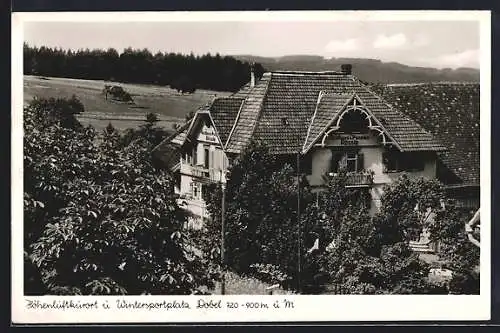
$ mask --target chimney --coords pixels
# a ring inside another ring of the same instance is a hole
[[[350,75],[352,72],[352,64],[342,64],[341,67],[341,71],[343,74]]]
[[[250,86],[252,89],[255,85],[255,76],[254,69],[254,65],[253,61],[250,65]]]

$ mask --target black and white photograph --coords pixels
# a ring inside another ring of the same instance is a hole
[[[239,311],[235,318],[228,303],[217,316],[239,321],[242,312],[265,321],[254,311],[271,310],[275,297],[285,307],[299,309],[302,295],[321,300],[310,312],[329,312],[320,304],[342,298],[348,308],[355,309],[354,302],[384,305],[377,296],[403,296],[426,295],[457,306],[482,301],[489,310],[489,232],[490,228],[489,165],[489,77],[489,13],[382,13],[331,12],[316,15],[276,13],[172,13],[162,16],[73,13],[26,13],[12,19],[18,30],[13,73],[13,136],[18,154],[13,156],[13,180],[19,185],[13,192],[13,255],[21,308],[57,309],[56,300],[90,296],[120,297],[118,308],[137,308],[142,300],[177,296],[172,308],[189,306],[184,300],[193,299],[190,309],[220,307],[225,297],[250,297],[251,302],[234,302]],[[22,297],[32,299],[26,308]],[[205,311],[200,318],[212,320]],[[435,311],[448,311],[444,305]]]

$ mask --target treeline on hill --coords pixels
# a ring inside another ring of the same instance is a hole
[[[98,49],[63,50],[59,48],[39,47],[32,47],[24,43],[24,74],[46,76],[115,81],[130,83],[168,85],[175,89],[185,92],[193,92],[197,89],[204,89],[220,91],[236,91],[249,81],[250,76],[251,64],[238,60],[233,57],[207,54],[200,56],[158,52],[153,55],[147,48],[142,50],[127,48],[121,53],[112,48],[106,50]],[[259,64],[255,64],[254,69],[257,79],[261,77],[265,69]]]

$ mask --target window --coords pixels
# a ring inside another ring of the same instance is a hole
[[[389,172],[398,172],[399,170],[399,161],[398,156],[399,154],[395,151],[387,151],[383,153],[383,158],[384,172],[388,173]]]
[[[365,114],[357,110],[352,110],[354,111],[347,112],[343,117],[340,124],[340,131],[344,133],[361,133],[365,134],[369,132],[368,125],[369,127],[369,122]]]
[[[340,152],[334,153],[333,154],[330,171],[334,173],[338,173],[342,169],[348,172],[361,172],[364,168],[363,154],[355,152],[339,153]]]
[[[412,154],[402,154],[401,157],[400,166],[402,170],[413,172],[418,171],[423,171],[425,167],[424,157]]]
[[[357,154],[353,153],[347,153],[345,156],[346,163],[345,161],[346,170],[349,172],[356,172],[357,170],[357,166],[358,162],[357,158]]]
[[[209,159],[210,155],[209,148],[205,146],[204,149],[204,165],[205,169],[209,169],[210,157]]]
[[[408,171],[410,172],[423,171],[425,167],[425,159],[421,156],[409,153],[402,153],[395,151],[387,151],[383,153],[384,172],[395,172]]]
[[[196,165],[197,161],[197,151],[196,147],[193,147],[192,150],[192,156],[191,163],[192,165]]]
[[[185,156],[185,160],[187,164],[192,165],[193,163],[193,157],[192,152],[190,153],[186,153]]]
[[[412,234],[410,238],[410,241],[416,242],[420,242],[421,240],[421,234],[418,232],[416,232]]]
[[[196,199],[200,199],[201,197],[202,185],[199,183],[194,182],[192,183],[191,184],[191,193],[193,198]]]
[[[304,156],[300,161],[300,167],[301,173],[309,175],[312,174],[312,159],[310,155],[309,155]]]

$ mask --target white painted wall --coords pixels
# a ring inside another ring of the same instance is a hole
[[[373,201],[372,210],[375,211],[380,207],[380,198],[382,194],[383,185],[389,184],[393,182],[402,175],[402,172],[394,172],[384,173],[384,169],[382,155],[384,150],[381,146],[360,147],[360,153],[362,153],[364,158],[364,169],[374,171],[374,182],[371,190]],[[315,147],[311,153],[312,165],[312,174],[307,177],[309,183],[313,186],[324,185],[324,180],[323,176],[330,171],[330,165],[332,157],[331,147]],[[406,172],[411,177],[423,177],[431,179],[436,177],[436,158],[428,154],[424,169],[416,172]]]
[[[195,198],[192,197],[192,183],[201,181],[194,176],[197,170],[208,171],[210,181],[215,182],[219,182],[226,183],[225,173],[229,164],[228,159],[223,150],[220,142],[213,127],[207,127],[208,116],[197,133],[193,136],[196,140],[195,149],[197,154],[196,161],[189,163],[185,157],[185,153],[192,153],[191,149],[185,151],[181,158],[181,165],[180,169],[181,177],[181,182],[179,194],[185,198],[181,201],[186,203],[186,207],[194,216],[188,224],[190,227],[199,228],[202,224],[203,217],[208,217],[208,213],[205,202],[201,197]],[[205,162],[205,148],[208,148],[209,160],[209,167],[207,170],[204,166]],[[202,187],[207,185],[201,184]]]
[[[364,144],[372,146],[366,146],[360,147],[360,153],[363,154],[364,164],[364,169],[373,171],[374,175],[373,184],[370,190],[372,199],[370,210],[370,214],[373,215],[380,210],[381,203],[380,199],[382,196],[384,186],[393,182],[402,175],[403,172],[384,172],[383,157],[384,148],[381,146],[376,145],[376,141],[365,141]],[[309,184],[315,186],[324,185],[324,180],[323,176],[331,170],[330,166],[333,153],[330,147],[316,147],[310,152],[312,164],[311,169],[312,174],[307,177]],[[435,155],[428,154],[425,161],[425,165],[423,171],[409,172],[405,172],[411,177],[423,177],[431,179],[436,178],[437,164]],[[430,236],[428,231],[424,229],[419,242],[411,242],[412,247],[419,251],[426,251],[430,250],[428,246]],[[433,220],[433,213],[428,218]]]

